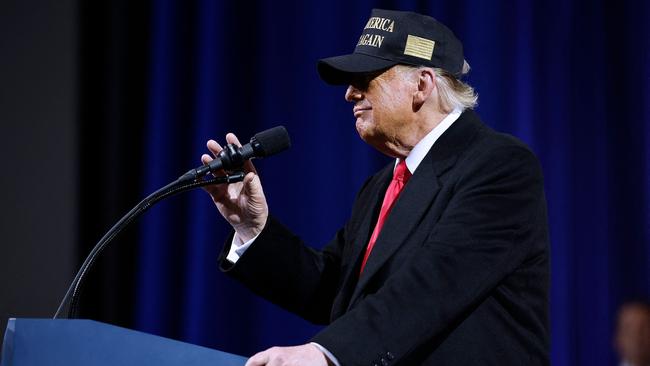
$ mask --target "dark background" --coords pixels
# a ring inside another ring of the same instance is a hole
[[[552,241],[552,356],[554,365],[614,365],[611,341],[616,310],[623,300],[650,297],[649,191],[650,123],[650,7],[645,1],[451,1],[268,2],[164,1],[58,1],[8,0],[0,3],[0,116],[3,168],[1,241],[0,326],[11,316],[52,316],[78,264],[107,229],[143,197],[198,164],[208,137],[220,140],[230,130],[245,139],[263,129],[284,123],[293,138],[292,150],[257,164],[272,212],[317,248],[323,245],[347,217],[354,194],[365,178],[388,161],[357,138],[350,107],[343,99],[344,88],[325,86],[314,71],[316,59],[351,52],[373,6],[429,13],[449,26],[464,43],[466,57],[474,69],[467,80],[480,92],[478,112],[491,127],[516,135],[532,147],[544,166]],[[81,303],[82,316],[249,356],[267,346],[305,343],[317,328],[259,299],[217,271],[214,260],[229,230],[204,192],[196,191],[169,199],[151,210],[108,249],[88,277]]]
[[[0,159],[2,163],[0,186],[0,324],[3,336],[7,317],[51,316],[74,273],[79,251],[78,211],[79,193],[78,157],[81,152],[77,143],[80,139],[77,131],[78,81],[80,77],[78,51],[77,2],[72,0],[52,1],[9,1],[0,1]]]

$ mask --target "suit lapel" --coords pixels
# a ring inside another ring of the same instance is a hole
[[[362,195],[359,207],[366,212],[361,213],[361,217],[359,225],[354,231],[353,236],[349,241],[353,245],[350,265],[345,277],[338,297],[333,305],[332,312],[332,317],[336,318],[338,314],[343,313],[348,305],[351,296],[357,283],[358,277],[359,264],[364,252],[378,216],[385,192],[392,178],[392,163],[378,173],[375,179],[374,183],[370,184],[367,189]]]
[[[354,303],[372,277],[390,257],[408,238],[412,232],[418,225],[440,188],[435,172],[431,164],[421,164],[405,186],[389,215],[384,225],[365,266],[364,271],[351,298],[350,304]]]

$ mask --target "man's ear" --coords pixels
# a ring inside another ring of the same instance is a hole
[[[418,111],[424,104],[428,99],[433,92],[436,86],[436,82],[435,73],[433,69],[429,68],[421,68],[417,70],[417,90],[413,96],[413,110]]]

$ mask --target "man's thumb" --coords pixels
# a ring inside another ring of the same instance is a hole
[[[250,196],[255,196],[260,194],[261,190],[261,185],[259,177],[253,172],[248,172],[244,178],[244,189],[246,194]]]

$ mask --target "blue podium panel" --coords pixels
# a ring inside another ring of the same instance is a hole
[[[133,365],[144,366],[151,365],[162,366],[195,365],[228,366],[242,366],[247,362],[245,358],[211,349],[102,323],[91,320],[10,319],[8,323],[3,345],[0,366],[37,366],[47,365],[84,366]]]

